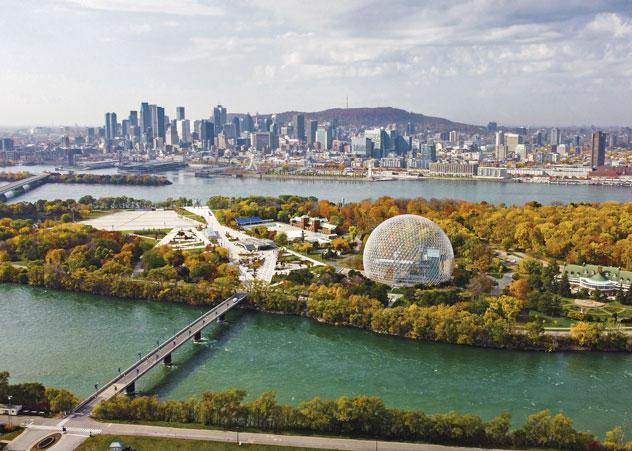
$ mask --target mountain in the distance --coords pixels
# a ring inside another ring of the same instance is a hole
[[[435,130],[443,130],[476,131],[483,128],[475,125],[454,122],[444,118],[435,117],[406,111],[402,109],[390,107],[373,107],[371,108],[334,108],[316,112],[305,112],[289,111],[276,114],[277,122],[282,123],[293,122],[296,114],[304,113],[306,121],[313,119],[322,122],[330,122],[336,119],[339,124],[360,127],[370,127],[385,126],[389,124],[396,124],[404,126],[409,122],[413,123],[417,130],[429,128]]]

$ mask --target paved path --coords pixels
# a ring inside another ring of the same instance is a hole
[[[72,451],[91,434],[95,435],[100,433],[121,436],[129,435],[151,437],[163,437],[193,440],[213,441],[294,447],[316,448],[361,451],[379,450],[388,451],[451,451],[482,450],[478,448],[468,448],[437,445],[350,439],[330,437],[304,436],[227,431],[204,429],[190,429],[156,426],[98,422],[88,417],[72,417],[66,420],[35,418],[33,424],[29,425],[24,433],[10,443],[8,450],[15,451],[23,451],[27,450],[42,438],[53,432],[61,432],[61,426],[67,427],[67,432],[55,446],[49,449],[53,451]]]
[[[155,366],[162,363],[165,358],[171,358],[172,353],[187,342],[211,323],[216,320],[239,303],[246,297],[246,293],[239,293],[230,297],[182,329],[138,361],[77,406],[76,412],[87,414],[101,401],[109,399],[123,391]]]

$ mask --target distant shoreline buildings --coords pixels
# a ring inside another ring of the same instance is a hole
[[[394,109],[364,109],[338,110],[339,114],[295,113],[266,114],[230,113],[223,104],[210,108],[208,117],[193,119],[187,117],[185,106],[177,106],[171,118],[163,106],[143,101],[137,109],[123,115],[113,112],[104,113],[104,124],[99,127],[36,128],[18,131],[0,139],[0,156],[3,164],[53,164],[70,168],[92,167],[107,160],[123,166],[131,162],[144,162],[163,159],[176,159],[186,163],[245,170],[274,175],[361,177],[384,179],[388,177],[474,177],[493,180],[515,179],[538,182],[565,180],[632,183],[632,129],[624,127],[602,130],[591,128],[558,127],[530,129],[525,127],[503,127],[492,121],[485,127],[461,125],[437,118],[423,122],[426,117]],[[394,111],[396,120],[378,125],[381,117],[393,118]]]

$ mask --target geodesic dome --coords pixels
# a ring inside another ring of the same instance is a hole
[[[363,260],[365,276],[375,281],[394,287],[405,287],[421,284],[434,285],[449,280],[451,276],[454,262],[453,248],[448,237],[436,223],[422,216],[405,214],[388,219],[377,226],[370,235],[364,247]]]

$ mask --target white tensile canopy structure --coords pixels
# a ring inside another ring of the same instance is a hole
[[[449,239],[440,227],[431,220],[417,215],[406,214],[393,217],[383,222],[374,229],[366,243],[363,256],[364,274],[372,280],[394,287],[406,287],[419,284],[434,285],[447,281],[451,278],[454,261],[454,253]]]

